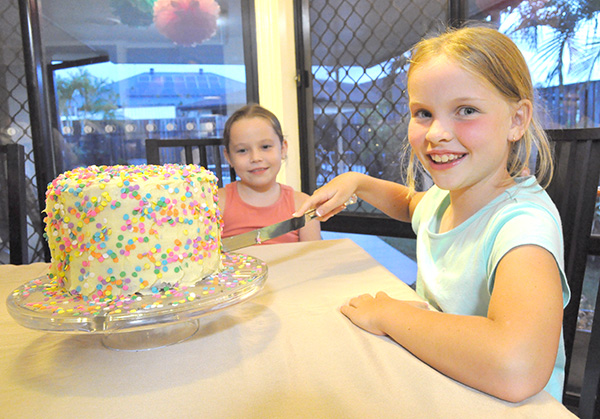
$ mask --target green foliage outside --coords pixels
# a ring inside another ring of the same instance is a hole
[[[550,82],[557,77],[559,85],[563,85],[565,74],[569,73],[590,80],[594,68],[600,60],[600,45],[598,19],[600,12],[600,0],[552,0],[544,2],[540,8],[540,1],[524,2],[516,9],[519,15],[516,23],[509,28],[508,36],[524,41],[537,52],[532,65],[532,72],[547,72],[547,81]],[[540,41],[539,33],[544,27],[553,29],[554,37],[547,37]],[[570,63],[565,69],[565,62]]]
[[[118,108],[118,95],[110,86],[111,81],[93,76],[89,71],[80,68],[68,77],[57,77],[55,81],[57,98],[60,117],[66,121],[64,125],[72,128],[75,135],[71,138],[70,142],[66,142],[62,136],[58,136],[55,140],[61,142],[59,149],[62,150],[62,160],[65,168],[71,168],[79,165],[94,164],[111,164],[110,146],[104,143],[111,140],[101,135],[80,135],[79,131],[82,126],[86,125],[86,121],[114,119]]]
[[[67,78],[59,77],[55,80],[60,116],[68,120],[91,120],[114,119],[117,108],[118,95],[110,86],[111,81],[93,76],[88,70],[79,69]]]

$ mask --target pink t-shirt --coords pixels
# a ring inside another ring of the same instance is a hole
[[[280,184],[280,197],[274,204],[264,207],[257,207],[250,205],[243,201],[239,195],[237,187],[238,181],[225,185],[226,198],[225,207],[222,215],[223,219],[223,230],[222,237],[228,237],[257,229],[291,218],[295,208],[294,191],[292,187],[286,185]],[[299,242],[299,232],[296,230],[279,237],[263,242],[267,244]]]

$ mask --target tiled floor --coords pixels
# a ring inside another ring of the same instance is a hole
[[[381,264],[400,279],[409,285],[413,285],[416,280],[417,266],[415,262],[393,247],[388,244],[377,236],[369,235],[344,233],[323,231],[322,236],[324,240],[331,239],[349,238],[359,245]]]

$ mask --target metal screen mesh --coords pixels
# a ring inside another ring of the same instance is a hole
[[[7,0],[0,3],[0,49],[1,53],[0,66],[0,142],[4,144],[14,142],[25,146],[26,162],[26,178],[28,218],[28,250],[29,262],[44,261],[43,238],[41,233],[42,225],[37,196],[37,188],[30,125],[24,60],[22,46],[18,4],[18,0]],[[0,209],[0,263],[8,263],[9,248],[6,239],[8,235],[8,219],[6,197],[5,168],[5,162],[0,161]]]
[[[446,1],[345,0],[314,0],[310,2],[310,16],[313,84],[314,128],[316,168],[316,187],[320,186],[339,174],[352,170],[391,180],[401,181],[403,150],[409,117],[405,87],[407,53],[411,46],[433,29],[437,29],[446,20],[447,6]],[[364,202],[356,211],[372,211]]]

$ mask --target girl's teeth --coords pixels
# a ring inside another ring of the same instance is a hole
[[[446,162],[454,160],[460,157],[461,156],[450,154],[452,155],[443,154],[445,155],[431,155],[432,160],[438,163],[446,163]]]

